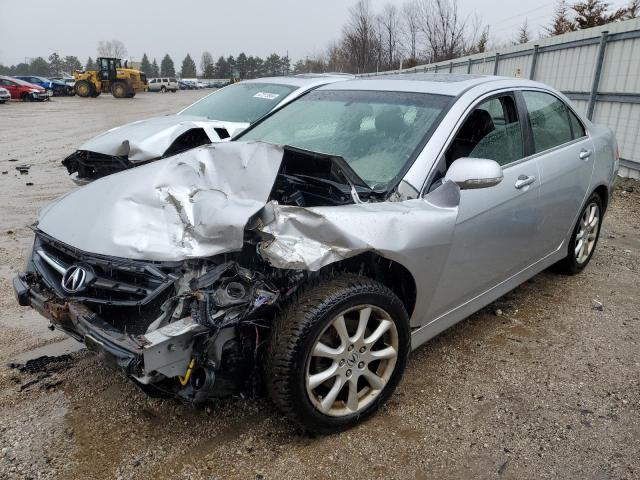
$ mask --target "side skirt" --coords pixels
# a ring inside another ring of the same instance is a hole
[[[489,290],[469,300],[463,304],[433,320],[427,324],[412,331],[411,338],[411,348],[414,350],[443,331],[454,325],[507,293],[534,276],[565,257],[566,242],[562,242],[564,243],[555,251],[528,267],[505,280]]]

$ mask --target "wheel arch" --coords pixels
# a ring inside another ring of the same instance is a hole
[[[417,295],[417,285],[414,277],[408,269],[403,265],[393,260],[384,257],[374,252],[365,252],[356,256],[337,262],[333,263],[322,268],[320,272],[347,272],[365,276],[381,283],[390,289],[402,302],[408,314],[409,318],[411,318],[416,305]]]
[[[607,209],[609,201],[609,190],[607,186],[603,184],[600,184],[594,188],[592,194],[594,193],[598,194],[602,202],[603,208],[603,213],[605,213]]]

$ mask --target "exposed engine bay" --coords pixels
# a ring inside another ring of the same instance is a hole
[[[150,395],[174,397],[196,404],[240,390],[253,390],[257,384],[265,340],[276,314],[301,285],[319,273],[320,265],[272,265],[265,247],[273,241],[275,232],[265,229],[274,208],[288,206],[297,208],[373,204],[388,197],[389,192],[373,192],[342,158],[286,147],[258,144],[204,147],[217,150],[218,163],[206,163],[203,156],[188,164],[177,156],[167,168],[174,182],[166,183],[160,162],[130,171],[132,190],[123,196],[134,200],[139,209],[146,202],[154,208],[137,215],[130,205],[112,219],[100,216],[111,232],[112,243],[100,243],[82,234],[104,235],[98,224],[91,232],[77,231],[67,237],[65,199],[43,211],[35,230],[36,239],[28,270],[15,279],[14,286],[21,304],[32,306],[51,321],[52,326],[67,332],[117,365]],[[166,236],[167,245],[151,244],[141,245],[135,230],[142,218],[148,219],[152,211],[160,211],[158,231],[142,223],[146,235]],[[265,174],[256,176],[256,189],[246,183],[236,166],[229,166],[225,152],[237,155],[242,150],[240,166],[246,170],[259,158]],[[138,193],[135,175],[151,176],[160,169],[152,201]],[[221,231],[210,221],[207,230],[200,229],[210,213],[199,210],[199,198],[210,210],[228,209]],[[377,268],[389,275],[391,263],[380,259],[366,266],[335,264],[332,268],[353,270]],[[110,177],[73,192],[80,198],[85,193],[94,198],[102,183],[114,183]],[[80,226],[86,213],[78,210],[81,198],[75,199],[73,208]],[[195,183],[211,172],[205,198],[203,186]],[[213,237],[216,248],[208,248],[207,235]],[[230,231],[230,215],[239,223]],[[100,208],[92,208],[86,215],[100,214]],[[95,254],[77,246],[87,243]],[[121,235],[116,225],[123,225],[127,235]],[[147,258],[135,258],[138,251]],[[100,192],[111,192],[109,185]],[[184,173],[186,181],[178,181]],[[399,289],[411,287],[398,284]],[[120,254],[114,255],[116,245]]]

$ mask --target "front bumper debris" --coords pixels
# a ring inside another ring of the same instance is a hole
[[[107,362],[120,368],[128,375],[134,377],[141,383],[147,383],[159,375],[171,378],[184,374],[192,357],[193,344],[196,336],[207,329],[189,318],[177,321],[146,334],[134,335],[122,332],[108,323],[81,303],[70,301],[62,303],[55,296],[48,294],[29,284],[28,274],[21,274],[13,278],[14,291],[20,305],[32,307],[51,322],[54,327],[85,343],[88,349],[100,354]]]

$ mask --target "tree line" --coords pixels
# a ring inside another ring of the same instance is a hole
[[[143,56],[139,69],[149,77],[175,77],[178,73],[181,78],[193,78],[197,76],[210,79],[216,78],[221,79],[228,79],[232,78],[247,79],[269,76],[279,76],[291,74],[291,66],[288,56],[280,56],[274,53],[264,59],[258,56],[247,56],[243,51],[236,56],[230,55],[226,57],[220,56],[215,62],[211,52],[205,51],[200,58],[199,70],[194,60],[188,53],[183,60],[179,71],[176,68],[173,60],[167,53],[162,59],[159,65],[155,57],[151,62],[146,52]]]
[[[389,2],[376,13],[372,8],[369,0],[359,0],[349,9],[348,18],[338,39],[330,43],[324,51],[295,64],[294,70],[304,71],[361,73],[412,67],[418,64],[444,61],[509,45],[530,42],[533,38],[528,20],[524,19],[513,39],[493,39],[489,25],[484,24],[478,15],[461,15],[457,0],[410,0],[399,6]],[[630,0],[626,7],[612,10],[610,3],[604,0],[585,0],[569,4],[564,0],[558,0],[554,14],[549,24],[541,26],[540,37],[547,37],[638,17],[640,13],[640,0]]]
[[[421,63],[439,62],[512,44],[527,43],[533,39],[528,19],[524,19],[513,39],[509,40],[492,38],[489,25],[484,24],[478,15],[461,15],[457,0],[409,0],[399,6],[388,2],[378,13],[373,10],[369,0],[359,0],[349,8],[347,22],[342,26],[340,37],[329,43],[324,51],[291,64],[289,57],[273,53],[265,58],[240,53],[236,56],[220,56],[216,61],[209,51],[202,52],[198,69],[195,60],[187,53],[178,70],[169,54],[164,55],[159,63],[144,53],[139,69],[149,77],[218,78],[248,79],[267,76],[277,76],[308,72],[336,72],[361,73],[411,67]],[[539,37],[556,35],[638,17],[640,13],[640,0],[630,0],[627,6],[613,10],[607,0],[585,0],[570,4],[563,0],[558,0],[551,21],[542,27]],[[11,75],[34,74],[44,76],[60,76],[84,68],[76,56],[62,56],[55,52],[46,60],[41,56],[13,66],[0,66],[0,74]],[[124,58],[127,54],[126,48],[120,40],[99,41],[98,56]],[[90,56],[84,66],[88,71],[97,67]]]

